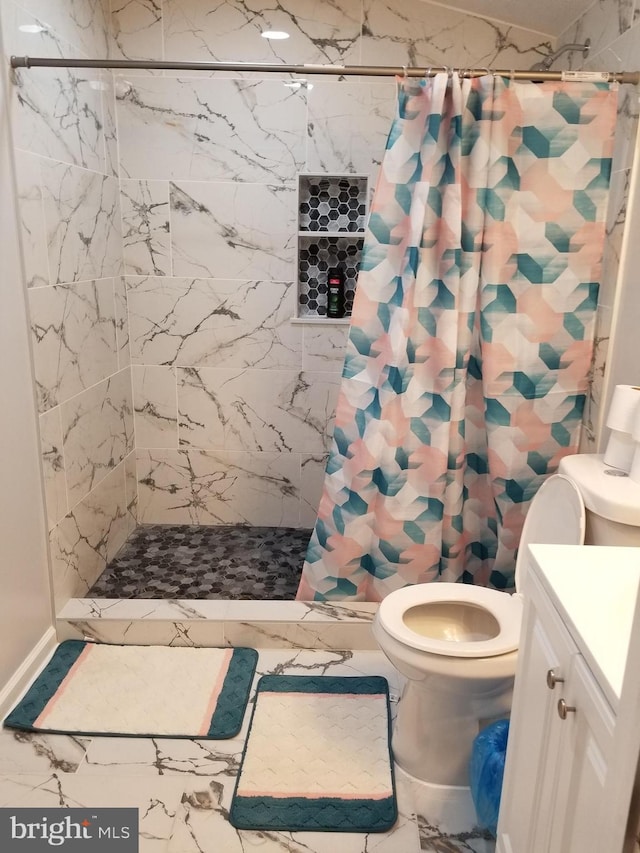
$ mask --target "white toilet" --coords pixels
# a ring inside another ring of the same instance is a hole
[[[406,772],[423,781],[441,785],[468,786],[468,765],[473,739],[485,723],[509,714],[514,679],[523,608],[522,596],[466,584],[441,582],[411,585],[390,593],[380,604],[373,623],[373,633],[382,651],[407,681],[398,705],[392,743],[395,760]],[[568,456],[560,462],[559,474],[548,477],[532,502],[524,524],[515,571],[515,589],[521,587],[528,557],[527,545],[539,543],[640,546],[640,485],[605,466],[600,455]]]

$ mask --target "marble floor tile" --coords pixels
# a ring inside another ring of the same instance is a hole
[[[139,813],[139,853],[165,853],[174,830],[174,823],[179,812],[182,817],[183,780],[170,777],[149,779],[143,782],[138,778],[111,776],[92,779],[78,774],[54,773],[47,775],[38,774],[10,775],[0,777],[0,806],[39,808],[65,807],[70,808],[114,808],[137,808]]]
[[[244,735],[226,740],[175,739],[163,738],[94,738],[87,751],[81,770],[82,775],[107,776],[116,773],[133,777],[170,776],[221,778],[234,779],[239,768],[244,742]]]
[[[259,677],[264,674],[382,675],[388,679],[392,696],[400,690],[400,677],[380,651],[289,649],[260,649],[257,668],[241,732],[229,740],[94,737],[81,738],[0,730],[0,806],[33,807],[138,807],[140,823],[140,853],[244,853],[255,848],[268,853],[477,853],[494,853],[494,840],[476,825],[475,814],[468,790],[424,785],[396,768],[399,817],[395,825],[385,833],[265,832],[237,830],[229,824],[228,816]]]
[[[8,729],[0,729],[0,776],[15,773],[44,773],[58,772],[67,773],[75,773],[85,757],[86,748],[91,739],[72,736],[34,733]]]

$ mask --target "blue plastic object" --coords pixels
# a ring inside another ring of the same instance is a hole
[[[480,824],[496,835],[497,825],[504,771],[509,725],[509,720],[501,720],[487,726],[474,738],[469,768],[470,786],[472,797]]]

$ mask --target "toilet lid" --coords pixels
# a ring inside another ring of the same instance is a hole
[[[581,495],[575,483],[565,475],[557,474],[551,476],[543,483],[532,501],[526,516],[520,540],[515,570],[515,590],[521,589],[528,567],[529,557],[526,545],[535,544],[555,544],[580,545],[584,543],[585,533],[585,506]]]

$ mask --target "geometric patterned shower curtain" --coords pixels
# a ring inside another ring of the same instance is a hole
[[[542,481],[557,469],[560,458],[577,450],[592,348],[616,112],[616,85],[573,82],[518,82],[489,75],[465,80],[443,73],[422,81],[398,81],[398,105],[373,202],[353,310],[333,440],[316,524],[308,548],[297,598],[304,600],[377,600],[408,583],[458,581],[512,590],[516,553],[526,511]]]

